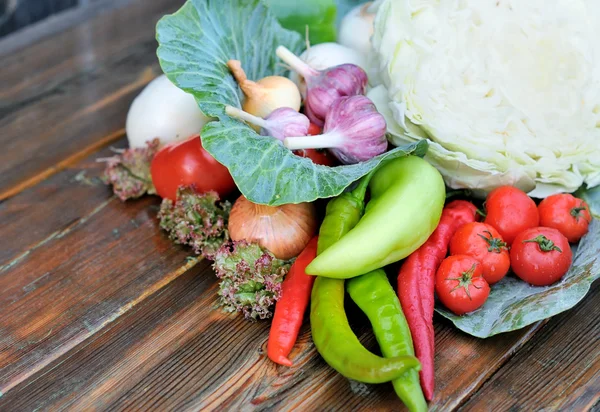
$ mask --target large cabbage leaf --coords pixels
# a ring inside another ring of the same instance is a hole
[[[558,282],[550,286],[542,287],[531,286],[510,274],[498,283],[492,286],[490,295],[483,307],[467,315],[457,316],[445,309],[441,304],[437,304],[436,311],[454,323],[460,330],[477,337],[484,338],[501,333],[519,329],[572,308],[588,293],[592,283],[600,277],[600,202],[599,191],[588,193],[583,191],[579,194],[587,200],[595,216],[588,233],[580,242],[574,253],[573,263],[567,274]]]
[[[582,187],[576,194],[576,196],[581,198],[585,200],[588,204],[591,210],[592,214],[596,219],[600,219],[600,186],[591,189],[587,189]]]
[[[554,1],[550,8],[545,0],[532,0],[524,2],[405,0],[382,0],[376,20],[373,42],[377,57],[379,75],[383,81],[378,108],[384,106],[393,144],[401,144],[426,138],[432,141],[427,158],[440,169],[450,187],[478,189],[481,195],[498,185],[513,184],[540,198],[559,191],[573,192],[585,182],[590,187],[600,184],[600,41],[600,3],[595,0]]]
[[[427,142],[415,142],[398,148],[363,163],[332,168],[313,164],[309,159],[296,156],[274,138],[260,136],[244,123],[232,119],[224,114],[224,105],[241,106],[242,93],[225,65],[230,58],[240,60],[249,78],[256,79],[275,74],[284,74],[285,70],[276,58],[274,50],[281,43],[299,54],[304,44],[297,33],[283,29],[265,5],[259,0],[188,0],[182,8],[174,14],[162,18],[157,25],[158,55],[162,69],[173,83],[195,97],[202,111],[219,120],[207,124],[201,133],[203,146],[221,163],[228,167],[238,188],[250,200],[257,203],[275,205],[313,201],[318,198],[334,197],[385,160],[411,154],[423,156],[427,149]]]

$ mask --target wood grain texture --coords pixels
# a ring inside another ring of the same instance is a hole
[[[507,363],[504,368],[500,369],[464,407],[464,411],[533,410],[548,410],[575,411],[588,410],[598,403],[600,396],[600,315],[600,282],[596,281],[593,285],[589,295],[576,307],[551,319],[544,328]]]
[[[298,343],[292,353],[294,368],[277,367],[265,357],[269,322],[251,323],[234,314],[226,314],[216,308],[216,280],[210,267],[203,262],[176,280],[97,334],[54,361],[0,399],[0,409],[8,404],[20,410],[44,409],[101,410],[346,410],[403,410],[390,385],[367,385],[347,380],[326,365],[317,353],[311,340],[308,325],[304,325]],[[479,382],[498,368],[507,354],[515,350],[532,334],[531,330],[505,335],[503,339],[483,341],[463,336],[446,324],[438,324],[437,379],[441,384],[432,407],[437,410],[448,410],[470,395]],[[349,313],[362,342],[372,350],[377,351],[376,344],[363,316],[359,315],[356,308],[349,307]]]
[[[2,244],[16,243],[10,261],[0,268],[0,392],[5,393],[53,360],[82,342],[182,273],[191,265],[185,259],[191,252],[173,245],[159,229],[156,214],[159,200],[155,196],[125,204],[116,199],[106,187],[81,178],[82,170],[96,176],[103,166],[94,161],[95,156],[82,163],[82,167],[65,171],[44,183],[3,203],[0,221],[7,222],[15,219],[15,226],[8,225],[8,236],[2,236]],[[35,225],[40,218],[37,232]]]
[[[123,128],[128,105],[138,91],[159,72],[155,56],[154,24],[160,16],[179,7],[183,0],[129,0],[122,8],[97,15],[41,42],[2,57],[0,68],[0,279],[0,411],[59,410],[379,410],[403,410],[390,385],[366,385],[346,380],[325,364],[315,350],[306,323],[292,355],[294,368],[277,367],[264,356],[270,322],[251,323],[234,314],[225,314],[216,307],[216,279],[208,263],[187,260],[190,251],[172,244],[156,225],[157,198],[147,198],[123,204],[93,178],[102,167],[93,160],[109,153],[104,147],[114,142],[124,145]],[[549,322],[481,341],[461,333],[441,318],[436,318],[436,395],[431,409],[445,412],[462,407],[470,410],[539,409],[582,410],[598,404],[599,382],[599,283],[581,305]],[[378,351],[365,317],[349,303],[349,316],[362,342],[373,351]]]
[[[39,183],[34,189],[25,191],[9,200],[0,203],[0,225],[2,229],[0,239],[0,273],[28,254],[39,245],[42,245],[66,230],[99,207],[110,198],[110,189],[101,182],[98,177],[103,166],[94,160],[98,157],[106,157],[111,155],[110,148],[90,155],[75,165],[67,166],[68,170],[53,176]],[[122,138],[111,146],[118,148],[126,147],[126,140]]]
[[[315,350],[306,324],[292,356],[297,365],[290,370],[272,365],[263,354],[268,333],[268,322],[250,323],[235,315],[226,315],[215,309],[216,292],[214,275],[205,262],[179,279],[187,252],[170,244],[159,231],[154,220],[156,201],[150,198],[123,204],[112,198],[106,187],[96,185],[91,177],[98,174],[101,167],[92,157],[3,203],[0,210],[0,221],[16,221],[11,233],[18,239],[24,228],[31,227],[30,216],[45,216],[35,224],[40,228],[21,243],[30,251],[0,273],[0,323],[3,339],[0,344],[0,384],[4,393],[0,405],[26,410],[43,408],[156,409],[201,408],[212,410],[227,408],[265,410],[274,408],[283,410],[350,409],[400,410],[400,405],[389,385],[367,385],[347,381],[325,364]],[[450,411],[468,398],[531,336],[537,327],[487,340],[479,340],[462,334],[440,319],[436,321],[436,362],[438,387],[432,409]],[[362,341],[372,350],[377,350],[364,318],[351,309],[351,316]],[[21,210],[21,215],[4,216],[7,210]],[[2,238],[3,245],[10,245],[10,238]],[[70,199],[89,199],[84,202]]]
[[[160,73],[156,55],[155,24],[161,16],[176,9],[182,3],[174,0],[137,1],[119,9],[110,11],[16,53],[3,57],[0,72],[0,145],[3,149],[0,153],[0,200],[13,195],[24,187],[37,183],[36,175],[46,176],[60,170],[61,162],[123,128],[128,107],[141,88]]]
[[[484,340],[470,336],[458,330],[448,321],[436,315],[435,333],[436,343],[435,359],[436,377],[436,391],[432,406],[432,410],[446,411],[455,409],[479,389],[490,376],[500,368],[516,352],[535,335],[542,325],[541,321],[518,331],[498,335],[491,339]]]
[[[56,34],[65,31],[70,28],[92,18],[101,13],[114,8],[126,6],[130,0],[106,0],[96,1],[83,0],[78,3],[87,2],[86,7],[79,7],[64,11],[57,15],[50,16],[42,21],[22,28],[17,32],[4,37],[0,37],[0,56],[7,55],[21,50]]]

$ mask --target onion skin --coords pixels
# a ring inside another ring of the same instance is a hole
[[[133,101],[127,114],[126,123],[126,133],[130,148],[146,148],[146,142],[150,142],[155,138],[159,138],[161,145],[177,141],[181,141],[192,135],[200,133],[204,125],[212,119],[204,115],[198,106],[193,96],[176,87],[165,75],[161,75],[148,84]]]
[[[281,76],[269,76],[261,79],[255,82],[248,79],[241,65],[241,62],[237,60],[228,60],[227,65],[245,96],[242,106],[244,111],[261,118],[266,118],[276,109],[284,107],[289,107],[298,112],[301,105],[301,95],[295,83],[289,79]],[[251,125],[257,132],[261,129],[255,125]]]
[[[358,5],[353,9],[342,19],[338,35],[338,42],[344,46],[361,53],[367,57],[371,50],[371,44],[370,40],[374,31],[374,21],[376,14],[369,9],[373,5],[373,1]]]
[[[317,231],[318,223],[316,209],[312,203],[288,204],[276,207],[256,204],[249,201],[244,196],[240,196],[236,201],[230,212],[228,228],[230,236],[233,241],[245,240],[249,242],[255,242],[279,259],[287,260],[297,256],[305,247]]]

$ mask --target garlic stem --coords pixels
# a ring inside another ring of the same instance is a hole
[[[344,136],[341,134],[330,133],[326,134],[313,136],[291,137],[284,138],[284,146],[290,150],[313,149],[321,149],[334,148],[342,146],[344,141]]]
[[[225,109],[226,114],[232,117],[245,121],[249,123],[263,128],[267,128],[267,122],[263,119],[241,110],[235,107],[227,105]]]
[[[299,74],[305,78],[312,76],[318,75],[318,71],[315,70],[284,46],[281,45],[276,48],[276,55],[288,65],[295,71]]]

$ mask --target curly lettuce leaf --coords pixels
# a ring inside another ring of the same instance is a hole
[[[569,271],[560,281],[552,285],[543,287],[531,286],[510,274],[491,288],[491,292],[483,307],[472,313],[462,316],[455,315],[447,310],[438,303],[436,311],[449,320],[459,329],[471,335],[481,338],[486,338],[501,333],[516,330],[541,320],[548,318],[571,308],[584,298],[590,288],[592,283],[600,277],[600,222],[597,216],[590,226],[589,232],[580,242],[574,253],[573,262]],[[597,213],[600,209],[600,196],[595,192],[595,199],[591,196],[583,196],[589,203],[591,209]]]
[[[313,164],[309,159],[298,157],[288,150],[276,139],[260,136],[245,124],[224,115],[224,105],[241,106],[242,94],[226,65],[229,59],[239,59],[250,79],[258,79],[270,75],[286,73],[273,52],[280,43],[298,53],[303,49],[302,39],[298,34],[281,28],[275,17],[260,0],[188,0],[184,6],[174,14],[162,18],[157,25],[158,55],[162,69],[173,83],[195,97],[201,110],[207,115],[219,119],[206,125],[201,134],[204,148],[228,168],[241,192],[254,203],[273,205],[314,201],[316,199],[336,196],[355,181],[368,173],[386,159],[412,154],[423,156],[428,146],[426,141],[405,145],[363,163],[332,168]]]

